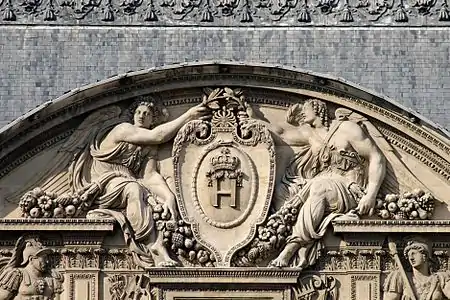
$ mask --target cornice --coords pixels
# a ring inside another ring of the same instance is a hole
[[[0,232],[9,231],[28,231],[30,232],[35,231],[39,232],[44,231],[76,231],[78,232],[113,231],[115,220],[102,220],[80,219],[30,219],[12,218],[10,219],[0,219]]]
[[[450,233],[450,220],[360,220],[356,221],[334,221],[333,223],[334,232],[339,233],[396,233]]]
[[[290,269],[258,268],[247,268],[243,269],[239,268],[200,268],[185,268],[179,269],[157,268],[153,268],[146,271],[148,275],[154,283],[200,283],[235,283],[237,279],[241,283],[264,283],[268,284],[275,283],[281,283],[290,284],[297,283],[298,278],[303,271],[294,268]]]

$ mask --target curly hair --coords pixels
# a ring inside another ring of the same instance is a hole
[[[430,251],[428,245],[422,242],[414,241],[410,241],[404,249],[404,255],[407,259],[409,251],[413,250],[417,250],[422,254],[426,255],[428,259],[430,256]]]
[[[153,101],[144,100],[142,98],[135,101],[129,106],[128,111],[128,112],[130,119],[132,119],[136,110],[139,106],[145,106],[151,110],[153,116],[155,116],[155,106],[153,102]]]
[[[329,127],[329,122],[330,122],[328,114],[328,109],[326,105],[323,101],[316,99],[309,99],[305,101],[304,105],[308,104],[312,106],[315,113],[320,118],[322,123],[325,127]]]
[[[288,108],[288,110],[286,114],[286,119],[285,117],[286,122],[290,124],[295,126],[299,126],[302,121],[302,106],[300,103],[296,103]]]
[[[158,125],[158,124],[166,121],[168,117],[168,112],[166,108],[164,107],[159,107],[155,104],[154,99],[148,96],[144,97],[140,97],[135,101],[132,103],[128,109],[128,116],[130,120],[132,120],[134,116],[134,114],[136,110],[139,106],[145,106],[151,110],[154,119],[152,126]]]
[[[430,272],[433,272],[439,270],[439,261],[434,257],[433,256],[432,249],[432,245],[428,240],[423,238],[423,237],[418,236],[420,237],[413,236],[415,237],[410,238],[405,247],[403,253],[407,260],[408,258],[408,254],[411,250],[415,250],[419,251],[422,255],[425,255],[428,266]]]

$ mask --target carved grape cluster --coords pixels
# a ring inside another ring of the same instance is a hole
[[[181,261],[185,262],[194,266],[214,267],[215,259],[214,255],[209,251],[198,243],[193,235],[193,233],[190,225],[181,220],[176,221],[172,219],[170,213],[164,212],[163,206],[159,204],[154,207],[153,217],[156,222],[157,229],[163,234],[163,243],[166,248],[169,249],[179,257]]]
[[[376,209],[379,216],[384,219],[395,219],[399,220],[403,219],[412,220],[423,220],[430,219],[433,215],[435,204],[435,199],[433,195],[425,192],[421,189],[417,189],[412,192],[407,192],[403,194],[387,194],[384,199],[377,199]]]
[[[284,206],[274,214],[268,218],[268,220],[257,228],[257,235],[250,245],[239,251],[233,262],[233,266],[254,266],[259,264],[269,258],[285,245],[287,237],[289,237],[292,233],[292,229],[297,219],[299,208],[296,206],[290,204]]]
[[[67,218],[79,216],[89,208],[90,204],[82,197],[77,193],[65,193],[59,196],[57,194],[45,191],[38,187],[22,195],[19,206],[22,211],[22,216],[29,218]]]

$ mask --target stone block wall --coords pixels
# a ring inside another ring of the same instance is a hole
[[[0,32],[0,128],[45,101],[53,99],[74,88],[101,80],[119,73],[184,62],[216,60],[291,66],[340,77],[386,95],[450,130],[450,31],[448,27],[253,27],[161,26],[157,27],[85,26],[60,26],[53,24],[27,26],[15,22],[2,25]]]

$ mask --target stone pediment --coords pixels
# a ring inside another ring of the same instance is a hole
[[[336,78],[277,67],[206,63],[141,71],[119,75],[102,82],[74,90],[43,105],[0,130],[0,228],[12,242],[27,231],[46,231],[58,254],[54,257],[57,268],[71,275],[66,291],[76,294],[75,282],[89,282],[93,278],[109,278],[104,291],[97,285],[90,287],[100,299],[118,299],[127,293],[125,287],[134,288],[134,275],[139,281],[142,295],[155,289],[169,300],[183,296],[184,285],[172,290],[153,278],[160,276],[174,282],[202,273],[193,283],[200,285],[185,295],[195,298],[195,291],[212,276],[214,285],[226,284],[233,275],[251,278],[248,284],[260,276],[280,281],[281,285],[268,292],[274,300],[295,293],[299,299],[315,294],[336,295],[338,280],[341,299],[366,298],[381,299],[381,282],[401,257],[388,255],[386,237],[397,239],[400,247],[405,234],[421,233],[430,239],[441,262],[446,250],[449,212],[450,149],[449,136],[446,131],[386,98]],[[70,257],[81,259],[92,266],[91,278],[70,263]],[[234,296],[244,298],[258,292],[243,286]],[[369,286],[357,290],[356,281]],[[70,245],[70,251],[60,252],[64,245]],[[221,296],[211,289],[211,299]],[[177,271],[163,270],[175,266]],[[261,275],[253,268],[262,268]]]

